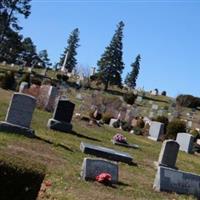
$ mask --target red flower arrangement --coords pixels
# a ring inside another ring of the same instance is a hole
[[[96,177],[96,181],[102,183],[107,184],[111,183],[112,177],[109,173],[106,173],[104,172],[102,173],[97,176]]]

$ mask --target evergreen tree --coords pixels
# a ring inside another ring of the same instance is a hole
[[[109,46],[106,47],[105,51],[101,57],[101,59],[97,62],[98,68],[99,66],[98,72],[99,80],[103,83],[105,87],[104,89],[107,90],[109,85],[116,85],[120,86],[122,81],[121,76],[121,74],[124,68],[124,64],[122,58],[123,54],[122,50],[123,46],[122,42],[123,36],[123,30],[124,24],[121,20],[117,26],[117,29],[114,34]]]
[[[140,55],[138,55],[135,60],[135,62],[131,64],[132,70],[131,72],[127,74],[125,81],[125,84],[127,84],[127,86],[134,89],[136,86],[136,80],[137,80],[140,68],[140,62],[141,58]]]
[[[67,41],[68,45],[65,49],[63,54],[61,55],[60,62],[60,66],[63,66],[64,60],[65,62],[65,57],[67,56],[65,64],[65,70],[66,68],[68,72],[72,72],[72,71],[75,67],[77,63],[76,57],[75,57],[77,54],[76,50],[80,45],[78,44],[79,40],[79,29],[77,28],[73,30],[69,37]]]
[[[26,66],[31,66],[33,61],[35,60],[39,60],[37,61],[41,60],[39,59],[37,54],[36,51],[36,47],[31,39],[32,38],[27,37],[29,38],[25,38],[22,43],[23,52],[22,50],[20,57],[21,55],[21,60],[25,61],[26,62]]]
[[[2,0],[0,4],[0,15],[4,17],[2,19],[1,17],[0,26],[0,46],[5,39],[6,39],[7,31],[10,29],[17,31],[21,30],[21,28],[18,24],[18,21],[17,14],[21,14],[22,15],[26,18],[30,15],[30,8],[31,10],[30,1],[32,0]],[[1,51],[2,49],[2,48],[0,49]]]
[[[39,52],[39,55],[38,55],[42,63],[45,68],[49,67],[51,65],[50,60],[48,57],[48,53],[47,50],[43,50]]]

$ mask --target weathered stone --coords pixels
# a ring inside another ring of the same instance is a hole
[[[193,195],[199,198],[200,196],[200,176],[195,174],[169,168],[161,166],[158,166],[158,167],[153,187],[156,191],[160,191],[173,192],[181,194]]]
[[[33,112],[35,108],[36,104],[36,99],[33,97],[28,95],[17,93],[15,93],[12,98],[6,117],[6,122],[11,123],[16,125],[25,127],[29,128],[31,123]]]
[[[188,153],[193,153],[192,151],[194,142],[194,138],[191,134],[185,133],[178,133],[177,135],[176,142],[177,140],[177,144],[178,142],[180,146],[180,150],[183,151],[187,152]]]
[[[132,163],[133,158],[127,153],[116,151],[112,149],[99,146],[97,146],[81,142],[80,147],[81,151],[87,154],[96,155],[94,156],[105,158],[116,161],[118,161],[130,164]]]
[[[109,126],[113,127],[113,123],[119,120],[117,119],[112,118],[110,121]]]
[[[19,92],[22,93],[26,90],[28,89],[28,83],[26,82],[21,82],[20,86],[19,87]]]
[[[164,124],[159,122],[152,121],[151,124],[149,131],[149,136],[148,138],[153,140],[156,141],[160,140],[161,138],[164,134]]]
[[[162,165],[168,167],[175,168],[175,166],[176,162],[179,149],[179,145],[176,141],[172,140],[165,140],[162,145],[162,146],[159,157],[158,162],[159,165]]]
[[[84,158],[82,166],[81,177],[85,180],[95,180],[96,176],[97,176],[102,173],[109,173],[111,176],[112,177],[111,182],[116,183],[118,182],[118,167],[117,163],[114,163],[106,160],[100,159],[88,158]]]
[[[34,136],[34,130],[30,129],[31,121],[32,121],[32,117],[35,107],[36,103],[36,99],[34,97],[27,95],[26,95],[19,93],[14,93],[8,109],[6,117],[5,122],[0,122],[0,131],[7,132],[24,134],[30,136]]]

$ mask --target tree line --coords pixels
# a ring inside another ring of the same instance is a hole
[[[47,50],[43,50],[37,53],[36,46],[30,37],[24,38],[20,33],[21,27],[19,26],[18,21],[18,16],[23,15],[26,19],[31,13],[31,0],[2,0],[0,3],[0,62],[6,61],[8,63],[13,63],[20,64],[25,63],[26,66],[31,66],[35,63],[41,63],[41,67],[50,67],[51,65]],[[95,79],[100,83],[104,84],[104,89],[107,90],[110,85],[116,85],[120,87],[122,86],[122,79],[121,75],[123,71],[124,67],[123,56],[123,34],[124,24],[121,20],[118,24],[114,34],[111,40],[109,45],[106,47],[104,52],[101,57],[97,62],[98,69],[95,75]],[[71,32],[67,41],[67,46],[64,50],[57,65],[62,66],[68,72],[72,72],[72,70],[76,68],[77,62],[76,56],[77,54],[77,48],[80,46],[79,41],[80,40],[79,35],[80,33],[78,27]],[[140,62],[141,58],[139,54],[131,65],[132,69],[127,75],[124,82],[130,88],[135,88],[140,68]]]

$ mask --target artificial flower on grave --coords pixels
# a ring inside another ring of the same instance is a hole
[[[117,133],[113,138],[114,141],[123,143],[127,143],[126,138],[127,137],[125,137],[121,134]]]
[[[112,177],[109,173],[104,172],[102,173],[97,176],[96,177],[96,181],[102,183],[106,184],[110,184],[111,183]]]

